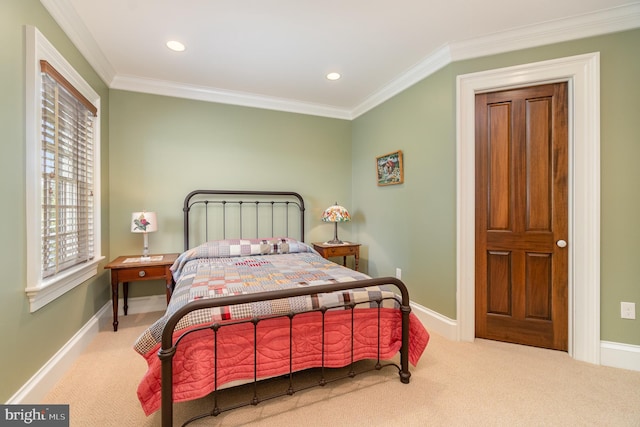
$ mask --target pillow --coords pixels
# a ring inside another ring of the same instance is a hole
[[[187,261],[200,258],[222,258],[246,256],[309,252],[315,252],[314,249],[305,243],[289,238],[280,237],[278,238],[248,239],[233,239],[219,240],[207,242],[182,253],[171,268],[174,273],[174,278]]]
[[[189,258],[233,257],[238,256],[264,255],[275,254],[305,252],[313,252],[313,249],[308,245],[295,239],[279,237],[280,238],[246,239],[232,239],[211,241],[202,244],[185,252]]]

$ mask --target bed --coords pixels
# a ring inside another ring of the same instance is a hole
[[[280,394],[291,395],[310,386],[295,384],[296,373],[315,368],[321,369],[314,386],[361,374],[354,368],[359,360],[375,360],[370,369],[397,368],[401,382],[410,383],[409,363],[415,366],[427,345],[430,336],[410,308],[408,291],[400,280],[393,278],[374,278],[326,260],[305,242],[305,202],[299,194],[292,192],[197,190],[188,194],[184,201],[184,250],[172,267],[175,285],[165,314],[142,334],[133,346],[145,359],[149,368],[138,386],[138,398],[147,416],[161,409],[162,426],[174,425],[173,403],[199,399],[212,394],[212,409],[204,414],[196,415],[185,423],[244,405],[256,405],[275,396],[260,396],[256,387],[244,404],[227,408],[220,406],[216,394],[232,386],[279,377],[288,378],[288,387]],[[346,375],[329,380],[324,371],[346,367]]]

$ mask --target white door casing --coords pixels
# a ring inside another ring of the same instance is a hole
[[[457,76],[457,272],[457,340],[473,341],[475,337],[475,150],[475,93],[486,92],[563,81],[567,81],[569,85],[569,281],[569,353],[574,359],[596,364],[600,363],[600,91],[599,52]]]

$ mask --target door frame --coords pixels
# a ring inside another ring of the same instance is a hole
[[[600,365],[600,87],[599,52],[457,76],[457,145],[456,149],[457,189],[457,340],[472,342],[475,338],[475,106],[475,94],[480,93],[564,81],[568,82],[569,121],[569,202],[568,319],[568,354],[575,359]]]

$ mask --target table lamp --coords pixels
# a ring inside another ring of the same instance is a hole
[[[158,231],[156,212],[142,212],[136,212],[132,213],[131,226],[131,232],[136,233],[143,233],[144,239],[144,243],[143,254],[141,258],[142,261],[146,261],[150,260],[148,238],[148,233]]]
[[[351,220],[350,214],[347,209],[337,204],[337,201],[335,204],[329,207],[323,212],[322,217],[322,221],[327,222],[334,222],[335,227],[334,232],[334,239],[325,243],[332,244],[343,244],[343,242],[338,239],[337,228],[338,222],[346,222]]]

